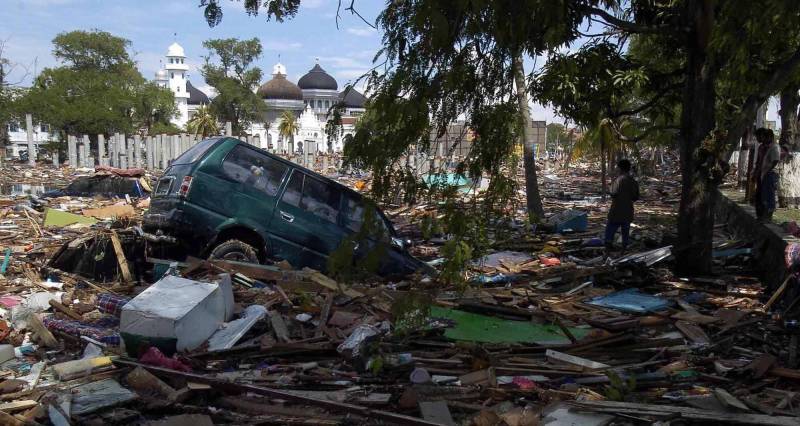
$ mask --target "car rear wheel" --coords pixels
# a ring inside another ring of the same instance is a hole
[[[215,259],[253,263],[259,263],[259,259],[255,248],[248,244],[239,240],[231,239],[220,244],[213,249],[209,257],[211,259]]]

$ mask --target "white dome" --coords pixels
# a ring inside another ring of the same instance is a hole
[[[283,75],[287,75],[286,68],[283,64],[279,63],[277,63],[273,68],[273,76],[278,74]]]
[[[179,44],[175,42],[169,46],[167,54],[168,57],[185,57],[185,53],[183,47],[179,45]]]
[[[159,69],[155,74],[155,80],[168,80],[168,74],[167,70],[163,69]]]

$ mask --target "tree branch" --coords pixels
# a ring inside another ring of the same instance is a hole
[[[651,134],[657,131],[661,131],[672,130],[676,131],[680,129],[679,126],[672,125],[654,126],[648,128],[638,135],[631,137],[623,135],[621,131],[617,126],[615,122],[612,120],[613,125],[609,127],[611,127],[617,135],[620,140],[624,142],[631,142],[635,143],[640,141],[644,139]]]
[[[628,110],[624,110],[613,113],[611,115],[612,118],[619,118],[623,116],[630,115],[635,115],[640,113],[652,107],[668,93],[680,85],[674,84],[666,87],[656,94],[652,99],[640,106],[636,108]]]
[[[790,77],[800,68],[800,48],[799,46],[787,60],[776,66],[772,74],[769,78],[761,80],[762,84],[756,92],[752,94],[746,99],[739,112],[728,127],[724,142],[723,148],[727,150],[738,142],[747,126],[751,124],[749,118],[755,115],[757,109],[762,104],[773,94],[778,92],[790,81]]]
[[[667,25],[659,25],[655,26],[643,25],[628,21],[618,18],[605,10],[595,7],[591,7],[587,9],[593,15],[599,16],[604,24],[631,33],[653,33],[676,32],[684,32],[689,30]]]

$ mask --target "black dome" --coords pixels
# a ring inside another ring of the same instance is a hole
[[[338,85],[335,79],[326,72],[317,63],[310,71],[299,79],[298,84],[299,87],[304,90],[309,89],[334,90],[338,90]]]
[[[347,85],[345,90],[340,93],[340,98],[344,103],[346,107],[351,108],[364,108],[367,98],[353,87],[352,85]]]
[[[286,79],[285,75],[281,74],[276,74],[271,80],[264,84],[258,89],[257,94],[264,99],[297,100],[303,101],[303,94],[299,87]]]
[[[190,105],[206,105],[210,104],[210,100],[208,96],[203,92],[196,88],[187,80],[187,91],[189,94],[189,98],[187,102]]]

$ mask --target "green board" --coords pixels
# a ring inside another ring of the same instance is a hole
[[[45,211],[44,226],[48,227],[52,226],[57,227],[63,227],[77,223],[86,224],[94,224],[98,222],[97,220],[93,218],[62,211],[48,208],[46,208]]]
[[[544,325],[527,322],[509,320],[476,314],[458,310],[444,308],[433,306],[431,310],[431,317],[453,320],[457,325],[445,330],[445,337],[456,340],[472,341],[486,343],[526,343],[551,344],[570,343],[570,341],[556,325]],[[573,328],[568,329],[578,340],[589,333],[589,329]]]

